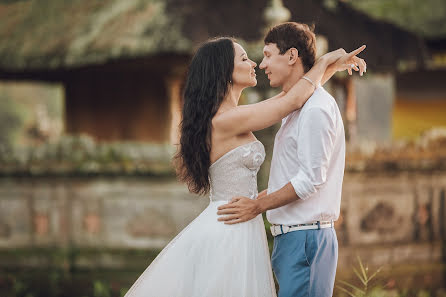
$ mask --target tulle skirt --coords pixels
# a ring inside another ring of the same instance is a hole
[[[208,207],[168,244],[142,274],[128,291],[125,297],[272,297],[276,296],[265,230],[261,214],[248,222],[231,225],[226,225],[222,222],[217,221],[217,207],[226,201],[211,201]]]

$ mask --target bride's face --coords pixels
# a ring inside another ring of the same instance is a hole
[[[255,86],[257,83],[255,71],[256,63],[249,59],[245,51],[241,45],[234,42],[234,69],[232,79],[234,86],[237,85],[243,88],[248,87]]]

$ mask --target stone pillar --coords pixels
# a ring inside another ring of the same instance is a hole
[[[169,139],[171,144],[178,144],[180,135],[179,127],[181,120],[181,86],[183,80],[181,76],[177,75],[169,75],[165,80],[166,88],[169,102],[170,122],[170,126],[169,131],[170,129]]]
[[[355,145],[357,138],[357,100],[356,96],[355,85],[352,77],[348,77],[346,81],[346,98],[345,115],[345,119],[347,127],[348,135],[348,139],[350,144]]]
[[[390,74],[367,74],[366,78],[357,76],[352,77],[353,82],[353,87],[356,93],[357,103],[357,134],[359,142],[364,142],[387,143],[391,141],[392,129],[392,120],[393,106],[395,94],[395,84],[394,75]]]

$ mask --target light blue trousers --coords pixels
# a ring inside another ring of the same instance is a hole
[[[338,243],[334,227],[317,230],[304,230],[294,231],[274,237],[274,246],[272,254],[272,266],[279,285],[279,290],[278,297],[331,297],[333,292],[338,255]]]

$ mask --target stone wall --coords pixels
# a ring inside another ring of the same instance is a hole
[[[76,258],[71,260],[69,265],[91,268],[101,267],[105,268],[140,269],[148,264],[147,257],[153,259],[157,252],[202,211],[208,205],[208,198],[191,195],[184,186],[169,178],[133,177],[1,177],[0,185],[0,268],[49,264],[48,258],[36,255],[36,251],[76,249]],[[357,171],[348,171],[345,175],[340,219],[335,223],[340,247],[338,277],[345,277],[352,272],[351,265],[356,265],[356,256],[359,256],[373,267],[384,266],[390,271],[403,266],[412,265],[413,273],[431,274],[438,278],[437,283],[442,282],[444,254],[446,234],[446,171]],[[20,253],[21,249],[28,251],[26,255]]]
[[[204,209],[208,201],[206,197],[199,198],[188,193],[186,188],[173,180],[136,177],[116,177],[100,178],[77,177],[68,178],[46,177],[34,178],[0,178],[0,248],[49,247],[65,247],[74,246],[80,248],[94,247],[107,248],[143,248],[160,249]]]
[[[338,278],[342,276],[346,277],[353,272],[351,266],[357,266],[357,256],[375,268],[383,266],[384,272],[394,278],[419,279],[413,283],[423,286],[438,285],[444,283],[446,224],[446,171],[396,171],[390,172],[376,171],[374,172],[346,172],[344,180],[340,219],[336,222],[336,227],[340,249],[339,257]]]

